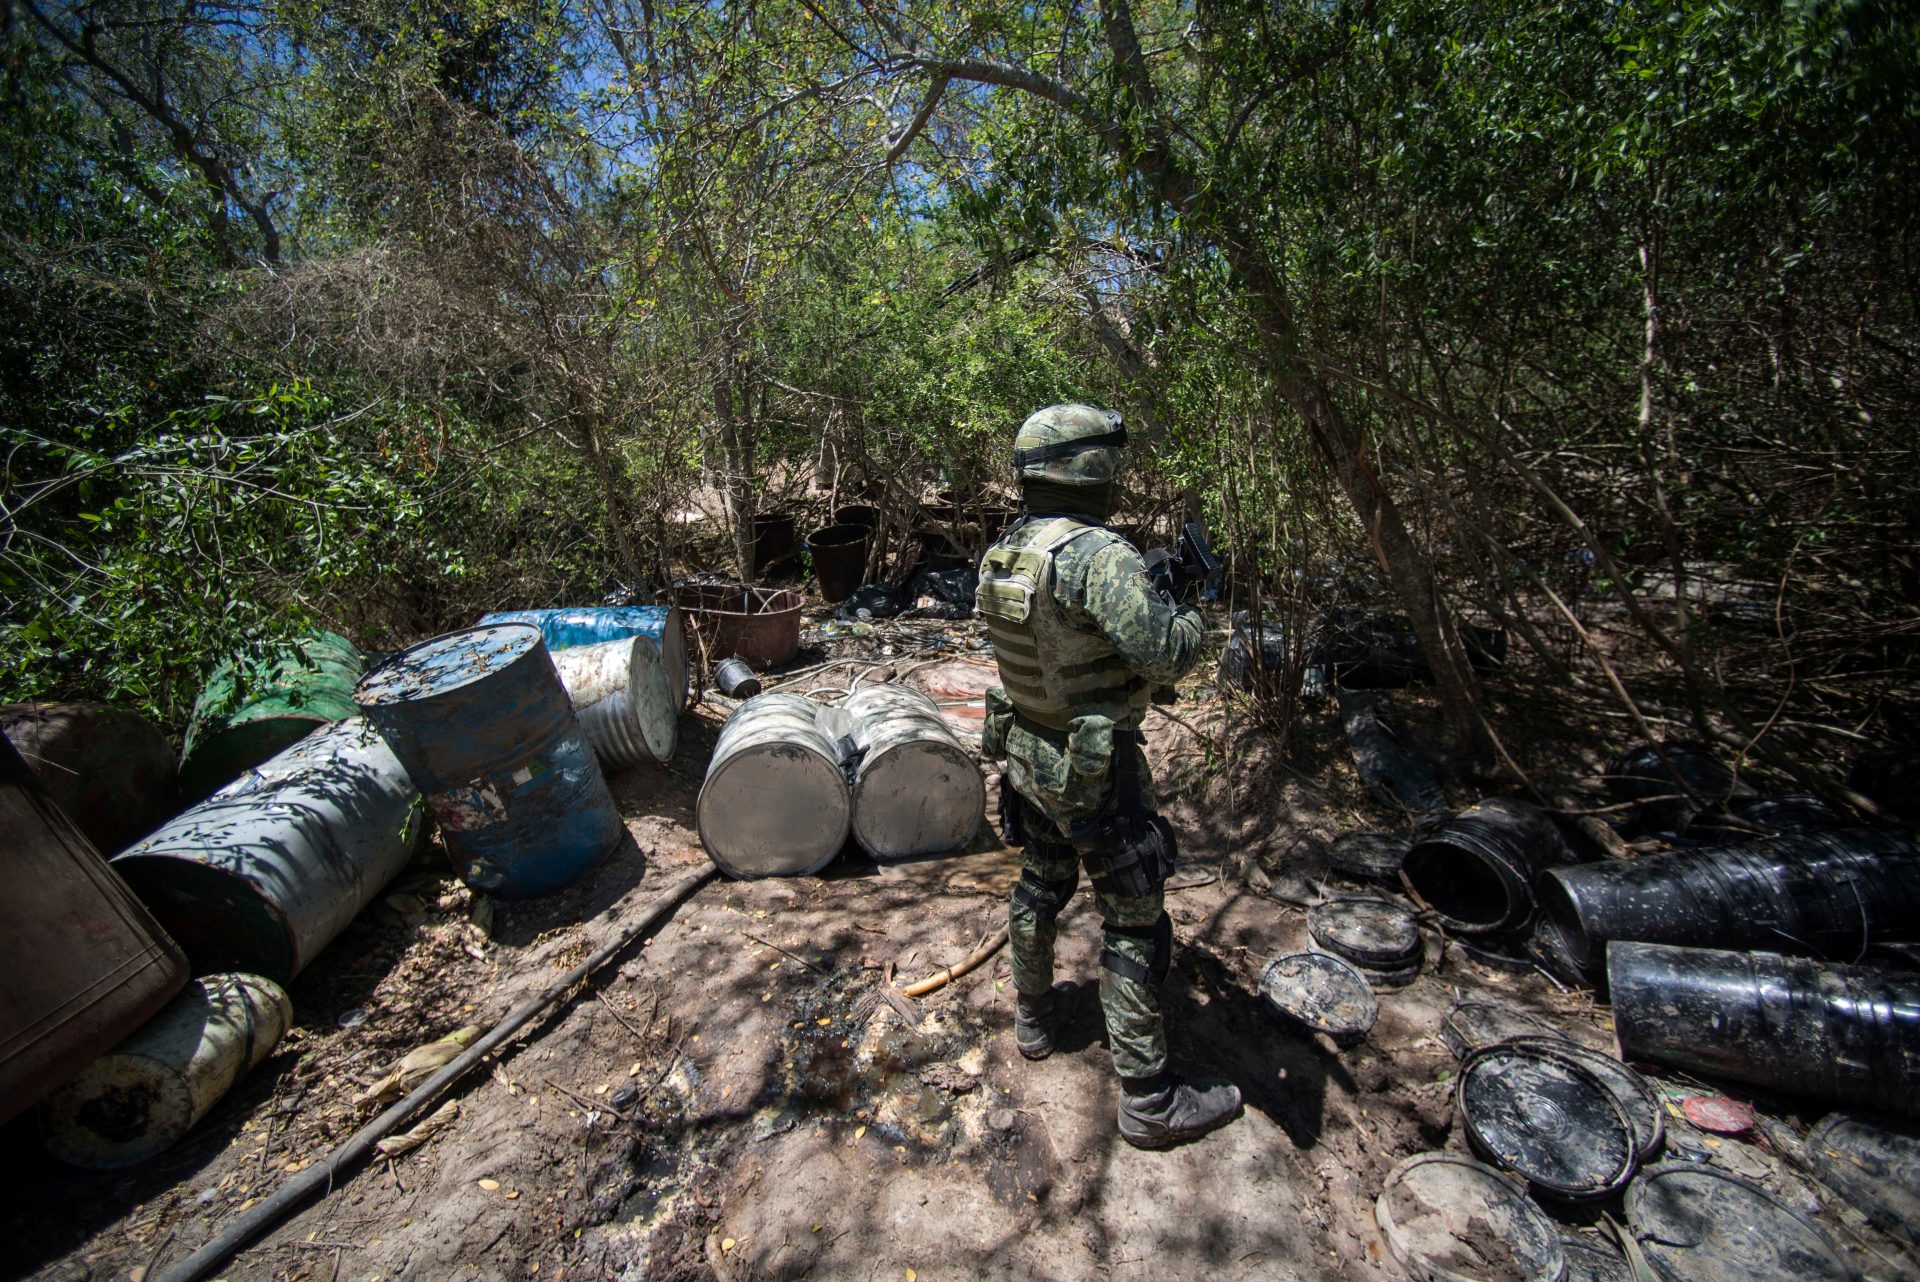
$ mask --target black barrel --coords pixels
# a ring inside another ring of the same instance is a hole
[[[1651,1061],[1776,1092],[1913,1118],[1920,1116],[1920,977],[1769,954],[1750,954],[1639,943],[1613,943],[1606,951],[1615,1027],[1625,1058]]]
[[[841,524],[827,526],[809,536],[807,543],[815,575],[823,600],[836,604],[850,596],[861,583],[873,530],[866,525]]]
[[[1467,809],[1411,846],[1402,869],[1409,887],[1449,930],[1467,935],[1516,930],[1529,922],[1534,908],[1533,885],[1543,871],[1575,862],[1553,822],[1535,807],[1515,799],[1495,797]]]
[[[797,532],[796,518],[790,512],[756,513],[751,522],[751,572],[756,575],[789,556],[794,550]]]
[[[1644,743],[1612,759],[1606,765],[1602,782],[1615,801],[1637,802],[1632,827],[1639,832],[1679,832],[1703,807],[1741,795],[1751,795],[1727,765],[1718,759],[1705,744],[1676,738],[1656,745]]]
[[[1599,985],[1608,942],[1630,940],[1712,948],[1761,949],[1833,959],[1854,959],[1868,943],[1920,941],[1920,852],[1909,835],[1861,830],[1780,836],[1740,845],[1549,870],[1538,883],[1541,909],[1557,926],[1571,959],[1589,983]]]
[[[1847,820],[1824,800],[1810,795],[1791,794],[1716,802],[1692,817],[1681,835],[1690,841],[1716,845],[1734,844],[1762,837],[1839,829],[1847,826]]]
[[[1911,824],[1920,824],[1920,746],[1888,746],[1869,750],[1857,758],[1850,772],[1849,785],[1893,816]]]

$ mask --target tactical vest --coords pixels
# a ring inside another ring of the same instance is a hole
[[[1137,726],[1148,705],[1148,685],[1134,674],[1106,637],[1072,627],[1055,597],[1055,559],[1072,541],[1101,528],[1065,516],[1025,522],[989,549],[983,561],[975,604],[987,622],[1003,686],[1018,713],[1043,727],[1065,731],[1076,716],[1102,714],[1122,726]]]

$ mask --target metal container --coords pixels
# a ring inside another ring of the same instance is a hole
[[[677,605],[651,606],[593,607],[525,610],[489,613],[479,620],[480,626],[517,622],[539,626],[550,653],[633,637],[646,638],[672,695],[675,716],[684,709],[688,698],[689,672],[683,616]]]
[[[363,657],[348,639],[331,632],[315,632],[271,647],[263,654],[236,655],[217,666],[196,701],[185,735],[179,775],[180,800],[188,805],[201,800],[251,767],[267,760],[323,725],[355,714],[352,690],[364,671]]]
[[[401,651],[362,680],[354,696],[427,800],[460,873],[470,886],[505,899],[537,895],[562,887],[615,848],[625,827],[579,726],[538,628],[517,622],[452,632]]]
[[[426,825],[422,797],[394,754],[365,718],[356,715],[316,732],[179,816],[117,857],[112,864],[185,949],[197,972],[243,971],[288,984],[408,862]]]
[[[852,832],[862,847],[877,861],[962,848],[972,839],[985,814],[985,784],[976,759],[945,723],[932,697],[900,685],[879,685],[855,691],[841,707],[851,720],[853,745],[857,758],[852,788]]]
[[[186,958],[66,816],[50,802],[18,752],[0,736],[0,825],[11,835],[3,858],[7,884],[6,930],[0,932],[0,1123],[7,1121],[125,1037],[165,1004],[189,978]]]
[[[1920,1120],[1920,976],[1824,963],[1766,953],[1742,953],[1615,941],[1606,950],[1616,1033],[1624,1058],[1647,1061],[1847,1108],[1862,1108]]]
[[[823,600],[830,604],[845,600],[862,582],[873,530],[869,526],[857,524],[835,524],[809,534],[806,545],[812,561],[813,572]]]
[[[553,661],[581,728],[604,769],[613,770],[647,761],[668,761],[676,747],[677,725],[672,678],[663,666],[652,640],[642,637],[629,638],[553,652]],[[679,685],[684,690],[684,671]]]
[[[700,641],[705,663],[716,664],[727,658],[739,658],[761,670],[790,661],[798,652],[800,623],[804,600],[796,591],[730,584],[692,583],[678,585],[675,595]]]
[[[751,519],[751,574],[756,575],[791,556],[795,548],[797,533],[796,517],[789,512],[758,513]]]
[[[1556,923],[1571,959],[1587,982],[1598,988],[1604,982],[1608,941],[1644,941],[1706,948],[1761,949],[1851,961],[1868,943],[1920,941],[1920,850],[1909,835],[1851,830],[1793,834],[1734,846],[1552,869],[1537,883],[1542,911]]]
[[[167,739],[149,720],[135,713],[98,703],[23,703],[0,708],[0,726],[33,771],[49,799],[80,828],[97,851],[110,855],[157,827],[172,812],[175,789],[175,755]]]
[[[232,973],[207,976],[193,982],[152,1021],[43,1101],[37,1115],[45,1146],[61,1161],[84,1169],[105,1170],[131,1166],[152,1158],[183,1138],[247,1072],[268,1056],[292,1023],[292,1007],[280,986],[255,975]]]
[[[1528,924],[1534,912],[1534,885],[1544,870],[1575,862],[1553,822],[1535,807],[1514,799],[1498,797],[1483,800],[1417,841],[1409,850],[1402,866],[1407,885],[1448,929],[1464,935],[1516,930]]]
[[[850,794],[836,746],[816,725],[817,704],[800,695],[775,692],[761,695],[740,705],[720,731],[696,806],[697,826],[706,849],[721,870],[736,878],[812,874],[828,864],[846,842],[850,824]]]
[[[746,699],[761,693],[762,683],[751,667],[745,661],[738,659],[726,659],[715,667],[713,677],[715,686],[724,697]]]

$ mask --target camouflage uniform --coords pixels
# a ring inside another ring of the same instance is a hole
[[[1034,607],[1054,610],[1065,629],[1104,643],[1107,686],[1073,701],[1076,718],[1048,726],[1017,707],[1028,675],[1016,638],[994,637],[1004,684],[988,692],[988,755],[1007,762],[1002,787],[1011,786],[1024,801],[1027,836],[1022,873],[1009,909],[1014,984],[1020,993],[1035,998],[1052,989],[1057,912],[1076,890],[1081,860],[1069,838],[1089,831],[1118,801],[1118,776],[1132,770],[1144,808],[1153,809],[1152,782],[1138,733],[1151,685],[1170,684],[1197,663],[1204,633],[1196,611],[1167,605],[1154,593],[1140,554],[1119,535],[1089,521],[1031,518],[1007,533],[994,550],[1053,545],[1050,600]],[[1095,891],[1095,906],[1105,926],[1100,988],[1113,1062],[1122,1078],[1147,1079],[1166,1070],[1167,1050],[1158,987],[1170,956],[1170,932],[1159,887],[1143,897]],[[987,612],[991,585],[983,582],[982,609]],[[1097,864],[1101,851],[1086,852]]]

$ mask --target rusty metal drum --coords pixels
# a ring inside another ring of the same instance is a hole
[[[757,696],[740,705],[721,730],[696,805],[697,826],[707,851],[724,873],[737,878],[812,874],[828,864],[846,842],[850,824],[850,793],[834,741],[816,725],[820,705],[801,695],[776,692]]]
[[[852,832],[862,847],[877,861],[961,849],[973,838],[985,814],[985,783],[975,758],[946,724],[931,696],[900,685],[881,685],[855,691],[841,707],[851,721],[856,764],[852,792]]]
[[[97,702],[20,703],[0,708],[0,726],[34,772],[49,799],[81,829],[98,853],[110,856],[154,829],[174,811],[175,754],[164,734],[147,719],[133,712]]]
[[[7,876],[7,928],[0,931],[0,1123],[8,1120],[124,1038],[166,1003],[189,978],[186,958],[71,822],[49,800],[14,747],[0,736],[0,824],[11,835],[3,859]]]
[[[473,887],[502,898],[531,897],[563,887],[610,852],[624,835],[624,826],[537,627],[518,623],[478,627],[442,635],[398,653],[361,680],[354,697],[427,800],[461,876]]]
[[[179,816],[116,857],[112,864],[182,946],[198,972],[242,971],[289,983],[409,861],[427,824],[421,795],[392,751],[364,717],[354,716],[316,731]]]

